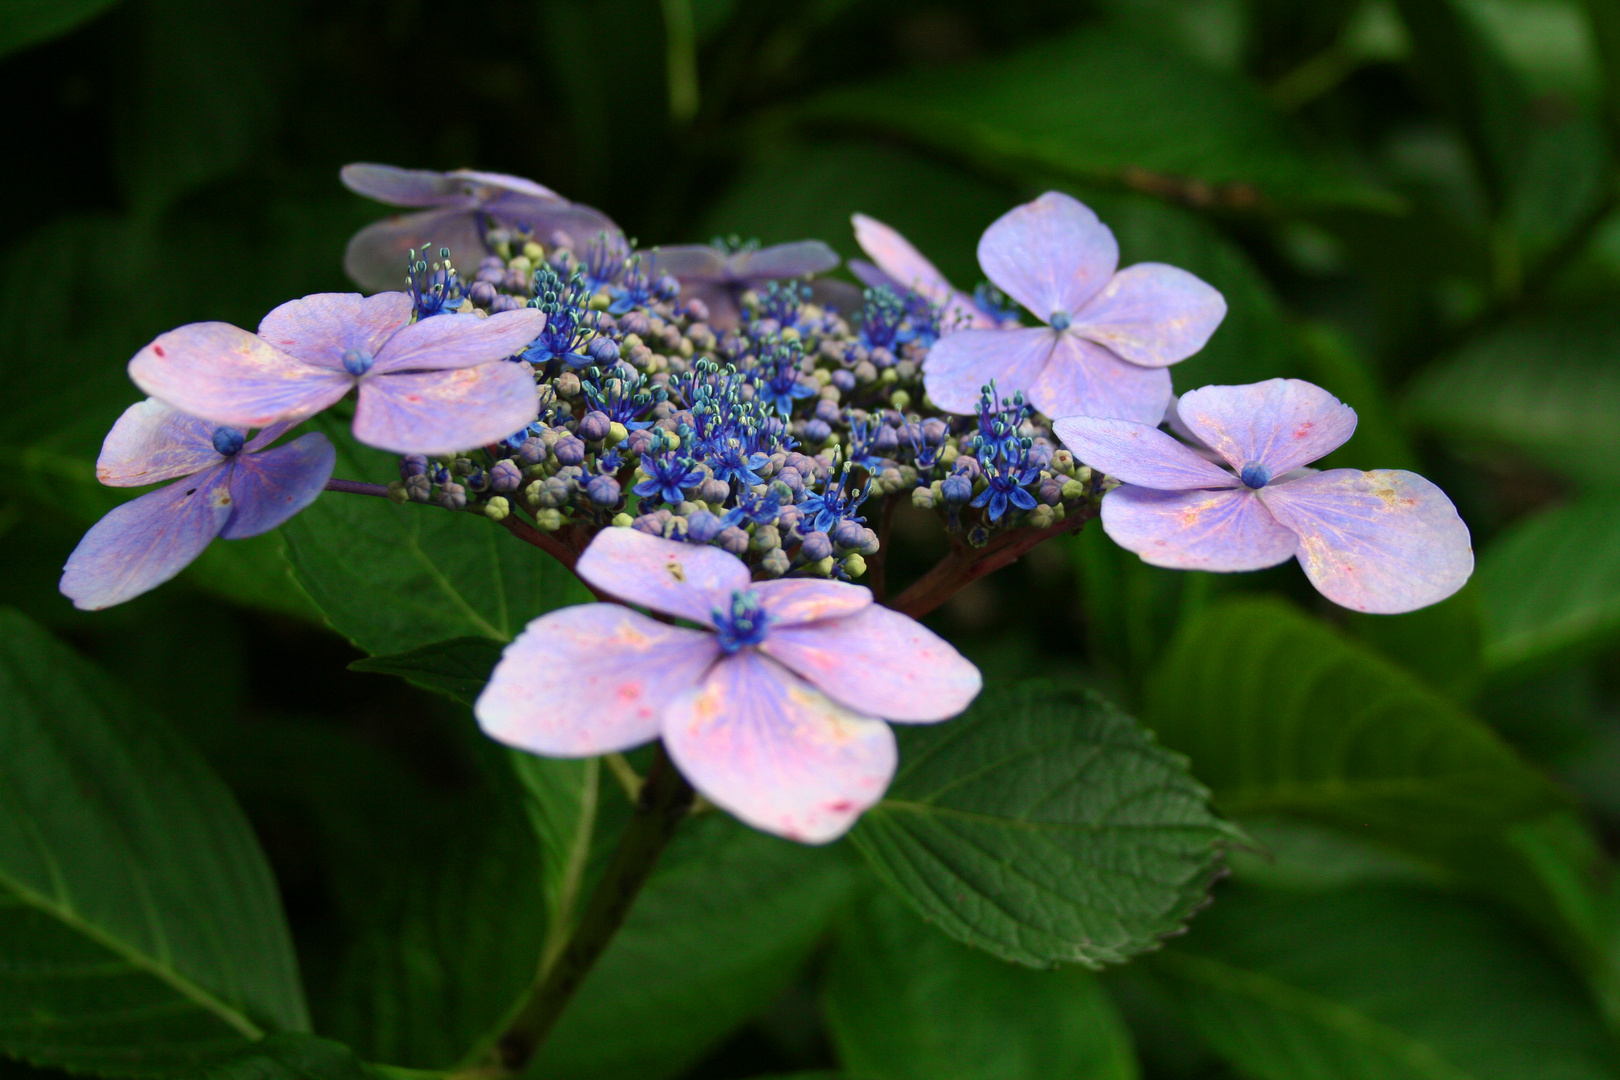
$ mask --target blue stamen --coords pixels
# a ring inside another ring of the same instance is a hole
[[[1245,485],[1252,489],[1260,489],[1267,485],[1272,477],[1271,470],[1265,464],[1257,462],[1248,462],[1243,467],[1240,473],[1240,478]]]
[[[757,646],[765,640],[771,617],[762,609],[758,595],[754,590],[737,590],[732,593],[729,613],[722,609],[714,609],[712,614],[716,627],[716,639],[725,653],[734,654],[746,646]]]
[[[243,433],[237,429],[230,427],[220,427],[215,429],[212,436],[212,443],[216,451],[220,454],[227,457],[233,456],[242,450],[246,441]]]
[[[1066,330],[1072,325],[1072,319],[1070,313],[1064,310],[1060,309],[1051,313],[1048,322],[1053,329],[1061,332]]]
[[[343,368],[350,374],[357,377],[365,374],[373,366],[374,358],[368,351],[357,349],[348,349],[342,355]]]

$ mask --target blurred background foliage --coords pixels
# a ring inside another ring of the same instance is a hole
[[[1034,675],[1103,690],[1150,725],[1261,844],[1174,946],[1104,978],[1009,968],[921,929],[836,849],[811,853],[711,821],[683,843],[540,1063],[548,1077],[735,1077],[846,1065],[851,1077],[1613,1077],[1620,1017],[1620,907],[1609,877],[1620,842],[1620,576],[1620,3],[1609,0],[484,0],[480,3],[151,0],[0,0],[0,96],[9,106],[0,202],[16,211],[0,242],[0,449],[13,470],[0,494],[1,598],[122,680],[135,700],[172,721],[229,785],[270,857],[289,915],[315,1029],[373,1060],[430,1069],[453,1064],[528,976],[539,943],[537,854],[507,756],[479,738],[463,705],[349,665],[364,653],[325,626],[306,595],[380,573],[379,604],[427,589],[408,566],[367,542],[329,544],[294,583],[280,536],[216,545],[176,584],[107,613],[78,613],[55,592],[60,566],[84,529],[121,498],[92,477],[102,434],[135,396],[123,363],[158,331],[205,318],[251,325],[285,298],[347,287],[339,262],[348,235],[384,212],[336,183],[346,161],[515,172],[606,210],[645,246],[735,233],[769,242],[818,237],[856,256],[848,215],[859,210],[894,224],[961,286],[975,283],[978,234],[1012,204],[1057,187],[1089,202],[1119,235],[1124,260],[1183,265],[1222,289],[1232,310],[1208,349],[1172,370],[1178,389],[1293,375],[1327,386],[1361,413],[1357,435],[1329,464],[1419,469],[1451,493],[1475,535],[1477,579],[1449,602],[1405,617],[1356,617],[1320,602],[1293,566],[1235,578],[1149,569],[1091,528],[971,587],[934,619],[995,681]],[[901,515],[898,564],[921,570],[939,539]],[[493,587],[478,553],[448,544],[449,566],[468,595]]]

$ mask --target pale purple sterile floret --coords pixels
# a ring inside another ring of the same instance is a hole
[[[444,454],[494,443],[536,419],[539,395],[528,365],[504,362],[532,342],[545,324],[539,310],[525,308],[483,317],[467,314],[439,315],[412,323],[412,298],[396,291],[362,298],[360,294],[318,293],[280,305],[265,317],[256,335],[225,323],[195,323],[161,335],[130,361],[130,376],[142,390],[188,414],[243,428],[300,420],[323,410],[359,386],[353,433],[363,443],[397,453]]]
[[[1154,566],[1227,572],[1263,569],[1296,556],[1314,586],[1335,603],[1358,611],[1395,614],[1433,604],[1456,592],[1473,573],[1470,533],[1444,492],[1422,477],[1402,470],[1302,469],[1346,442],[1356,428],[1355,412],[1322,389],[1301,380],[1275,379],[1243,386],[1210,386],[1184,394],[1176,407],[1181,426],[1231,467],[1229,472],[1155,427],[1126,420],[1074,416],[1057,420],[1053,429],[1080,461],[1123,482],[1104,496],[1100,514],[1105,532],[1118,543]]]
[[[334,471],[335,449],[324,435],[311,432],[273,450],[264,449],[293,425],[287,422],[267,427],[249,441],[241,431],[184,415],[153,398],[127,408],[106,438],[97,465],[98,480],[110,486],[133,487],[179,478],[178,482],[136,498],[112,510],[87,532],[66,563],[59,589],[81,609],[96,610],[127,601],[172,578],[196,558],[214,538],[237,539],[259,535],[275,528],[315,500]]]
[[[1068,195],[1050,192],[1005,214],[985,231],[978,248],[979,261],[989,280],[1047,325],[1009,330],[967,330],[944,337],[932,348],[924,367],[926,392],[943,410],[973,414],[983,386],[994,380],[1003,393],[1021,391],[1048,417],[1076,415],[1117,418],[1156,425],[1172,395],[1168,367],[1201,349],[1224,317],[1227,308],[1220,293],[1191,273],[1159,263],[1140,263],[1118,271],[1118,245],[1111,231],[1088,208]]]
[[[941,330],[946,333],[961,329],[995,329],[1001,324],[980,307],[973,296],[956,289],[942,273],[895,229],[869,216],[857,213],[851,217],[857,241],[873,263],[850,259],[849,270],[871,289],[886,286],[903,295],[910,291],[924,298],[939,310]]]
[[[662,246],[652,250],[653,263],[659,273],[671,275],[681,283],[681,300],[699,299],[708,308],[707,323],[717,329],[727,329],[737,326],[740,317],[739,298],[744,291],[778,280],[795,279],[832,270],[840,264],[839,256],[821,240],[806,240],[767,247],[728,252],[719,247],[703,244]]]
[[[594,208],[569,201],[541,185],[521,177],[463,169],[445,173],[375,164],[350,164],[341,169],[341,181],[353,191],[393,206],[426,208],[376,222],[354,235],[346,249],[344,267],[352,279],[368,291],[398,289],[410,250],[447,247],[457,264],[472,266],[490,252],[485,237],[494,228],[525,231],[548,248],[560,243],[581,254],[590,240],[603,233],[616,234],[621,230],[610,218]]]
[[[807,843],[825,843],[839,836],[883,794],[897,765],[896,743],[886,721],[924,723],[944,720],[961,712],[981,689],[980,672],[946,642],[905,615],[875,604],[868,589],[846,583],[797,578],[754,583],[744,562],[719,548],[685,544],[615,527],[596,535],[575,569],[593,587],[623,602],[695,623],[703,630],[672,626],[615,603],[598,603],[561,609],[537,618],[506,650],[474,709],[481,726],[494,738],[539,755],[579,758],[620,751],[660,738],[680,770],[706,798],[757,828]]]

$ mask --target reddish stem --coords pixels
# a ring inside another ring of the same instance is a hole
[[[1077,509],[1068,513],[1064,519],[1040,530],[1019,529],[1008,533],[982,548],[977,549],[961,547],[954,550],[887,605],[914,618],[920,618],[930,613],[970,583],[1015,561],[1028,551],[1046,540],[1079,527],[1097,515],[1096,509]]]

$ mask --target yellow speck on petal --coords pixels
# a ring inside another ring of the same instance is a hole
[[[686,579],[683,565],[678,559],[670,558],[666,563],[665,567],[675,581],[684,583]]]

